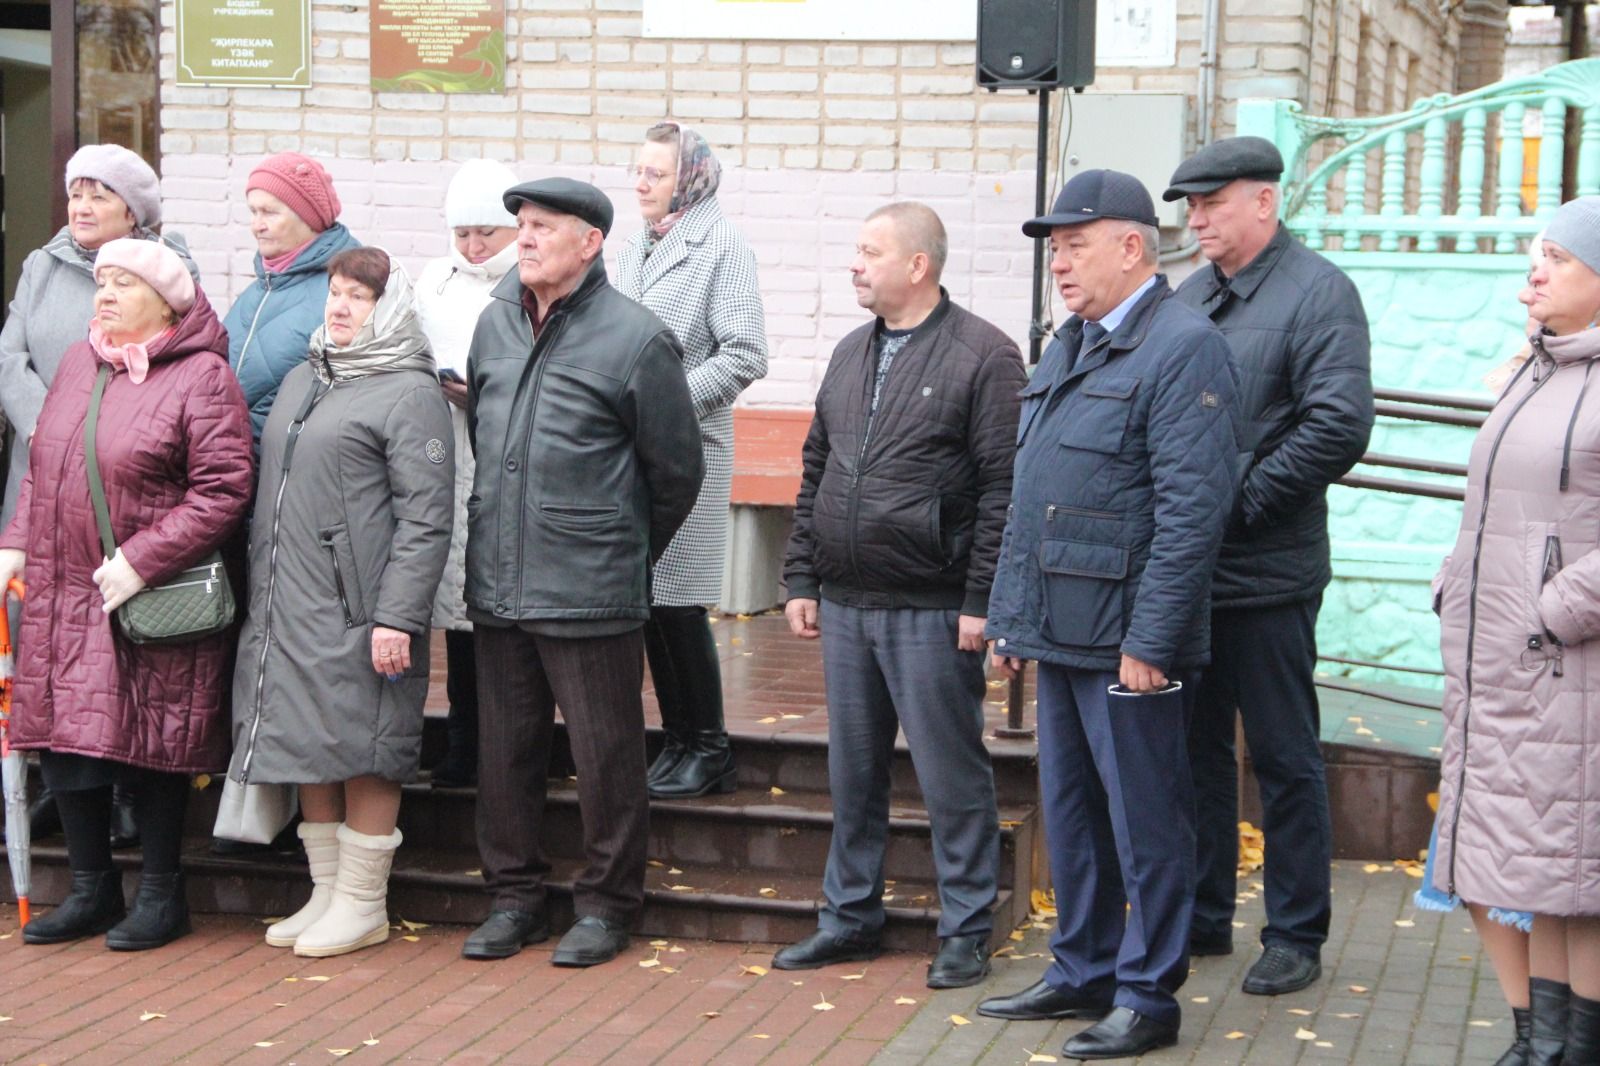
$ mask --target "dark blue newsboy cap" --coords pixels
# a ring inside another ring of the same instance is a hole
[[[1141,182],[1131,175],[1107,169],[1091,169],[1077,174],[1061,189],[1049,214],[1028,220],[1022,227],[1024,235],[1035,238],[1048,237],[1053,227],[1082,224],[1104,218],[1122,219],[1152,226],[1159,226],[1151,196]]]

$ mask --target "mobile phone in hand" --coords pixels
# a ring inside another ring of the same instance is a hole
[[[459,372],[451,368],[440,368],[437,372],[438,380],[443,383],[460,384],[465,384],[464,379]]]

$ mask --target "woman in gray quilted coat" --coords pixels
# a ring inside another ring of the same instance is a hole
[[[387,939],[387,880],[401,835],[396,828],[402,784],[417,776],[429,672],[430,614],[450,544],[454,476],[451,420],[436,378],[433,358],[414,313],[410,281],[380,248],[355,248],[330,259],[325,322],[311,337],[309,359],[287,374],[264,426],[259,486],[250,539],[250,613],[242,632],[233,689],[234,753],[229,775],[240,783],[298,784],[303,820],[298,831],[307,853],[314,888],[308,904],[266,931],[267,943],[313,957],[343,954]]]
[[[1459,538],[1435,582],[1446,678],[1446,718],[1433,886],[1470,904],[1533,913],[1529,950],[1531,1028],[1525,1062],[1600,1064],[1600,681],[1600,489],[1600,209],[1600,197],[1585,197],[1559,207],[1544,234],[1545,261],[1530,272],[1531,315],[1543,328],[1530,339],[1533,352],[1504,389],[1473,444]]]
[[[767,373],[767,340],[754,256],[716,201],[721,166],[703,138],[689,129],[667,121],[649,129],[632,172],[645,228],[627,242],[617,257],[617,289],[653,311],[673,329],[684,351],[684,367],[700,425],[706,472],[696,504],[652,572],[652,609],[645,633],[647,657],[667,742],[649,771],[648,786],[653,798],[688,797],[735,790],[736,773],[724,724],[719,660],[706,609],[721,597],[733,463],[733,404],[744,388]]]

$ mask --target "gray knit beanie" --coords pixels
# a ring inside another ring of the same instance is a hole
[[[86,145],[76,151],[67,164],[65,178],[68,191],[76,180],[85,178],[98,181],[125,201],[139,226],[148,229],[158,226],[161,220],[161,208],[159,179],[148,163],[137,154],[121,146],[109,145]]]
[[[1543,235],[1543,239],[1560,246],[1596,273],[1600,275],[1600,196],[1591,195],[1575,199],[1562,204],[1553,215]]]

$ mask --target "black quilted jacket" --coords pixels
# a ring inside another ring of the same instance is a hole
[[[952,303],[946,294],[892,362],[869,436],[866,429],[876,364],[873,342],[878,321],[854,330],[837,345],[817,396],[813,421],[803,451],[804,471],[783,573],[790,598],[824,598],[850,606],[960,609],[963,614],[985,616],[1011,489],[1020,390],[1028,380],[1016,345],[997,328]]]

